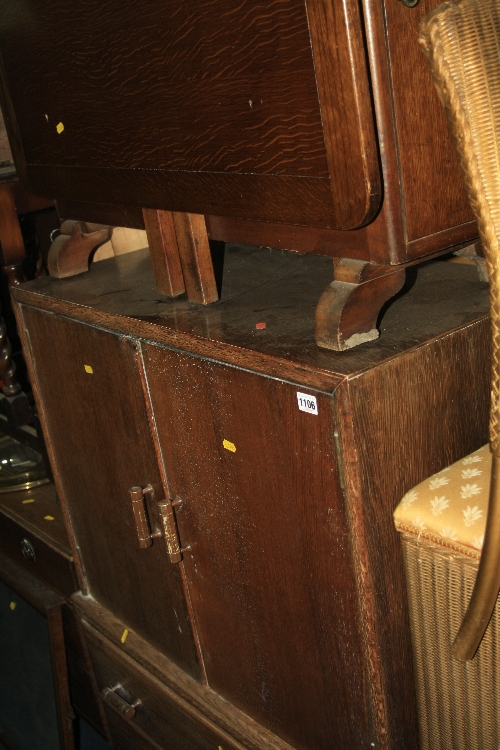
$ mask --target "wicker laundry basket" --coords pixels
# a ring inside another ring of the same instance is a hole
[[[465,663],[452,657],[451,648],[469,602],[476,577],[484,531],[488,497],[491,456],[488,445],[479,451],[417,486],[403,498],[395,513],[396,526],[401,535],[407,578],[421,741],[421,750],[498,750],[500,744],[500,609],[498,604],[474,659]]]

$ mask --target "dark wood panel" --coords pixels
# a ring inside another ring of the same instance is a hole
[[[90,223],[107,224],[115,226],[145,229],[145,226],[141,207],[135,206],[124,206],[113,204],[83,203],[75,202],[67,200],[58,200],[56,206],[58,214],[61,220],[69,219],[82,220]]]
[[[114,748],[118,750],[161,750],[163,749],[139,730],[130,727],[130,724],[110,708],[105,710],[106,719],[111,737],[112,735]]]
[[[466,195],[455,149],[443,109],[437,98],[427,64],[418,44],[419,22],[422,17],[436,6],[434,0],[421,0],[415,8],[407,8],[403,3],[386,0],[385,9],[392,82],[392,91],[397,130],[398,152],[400,159],[407,237],[411,241],[472,220],[472,215]]]
[[[369,737],[361,640],[356,597],[342,497],[338,480],[330,397],[318,395],[318,416],[298,411],[297,387],[146,345],[144,360],[172,497],[183,499],[177,517],[182,544],[192,543],[192,550],[183,556],[209,686],[298,748],[366,747]],[[356,718],[349,707],[356,705]]]
[[[361,564],[368,579],[364,604],[373,607],[375,641],[379,644],[381,663],[381,690],[384,697],[388,736],[392,747],[404,750],[413,747],[416,738],[414,692],[411,676],[411,648],[400,542],[392,520],[392,513],[403,495],[414,485],[487,442],[489,399],[489,360],[490,338],[488,321],[482,321],[442,337],[428,346],[421,347],[384,365],[383,374],[373,369],[350,381],[338,403],[344,459],[348,508],[363,530],[364,540],[359,551]]]
[[[72,561],[35,536],[32,531],[28,531],[8,517],[3,515],[0,510],[0,545],[3,552],[32,575],[44,581],[50,586],[68,598],[78,587],[73,571]],[[34,558],[27,559],[22,552],[26,542],[30,543]]]
[[[310,0],[307,7],[299,0],[274,0],[270,3],[201,0],[180,6],[174,2],[138,3],[125,9],[117,0],[94,0],[77,9],[69,0],[29,1],[4,2],[0,14],[0,43],[9,93],[12,98],[33,190],[52,196],[66,198],[66,181],[59,169],[78,166],[79,176],[67,199],[111,202],[198,213],[220,213],[269,220],[337,226],[345,229],[361,224],[376,210],[381,192],[370,99],[355,92],[357,86],[368,87],[357,2],[349,2],[332,14],[320,0]],[[278,185],[286,191],[286,181],[272,180],[262,201],[257,199],[266,183],[257,176],[285,175],[302,197],[284,196],[282,210],[271,196]],[[311,183],[305,192],[301,178],[323,178],[328,210],[322,214],[313,207],[317,199]],[[306,192],[310,194],[307,213],[300,209]],[[107,181],[97,172],[104,167],[113,173]],[[297,216],[282,212],[292,200]],[[231,181],[233,195],[228,194],[227,176],[240,177]],[[323,104],[318,101],[315,65]],[[317,49],[313,61],[310,30]],[[57,165],[56,176],[50,177],[50,165]],[[112,189],[115,182],[121,183],[121,192]],[[346,117],[354,130],[347,134]],[[337,38],[328,38],[330,26]],[[93,193],[89,198],[89,185],[94,181]],[[326,78],[336,83],[328,89]],[[327,149],[322,126],[327,130]]]
[[[172,1],[123,6],[115,0],[92,0],[83,7],[66,0],[3,3],[0,31],[1,46],[28,163],[108,167],[281,174],[328,175],[305,7],[296,0],[274,0],[270,3],[197,0],[182,7]],[[64,133],[57,134],[57,123],[64,123]],[[82,100],[92,104],[82,108]]]
[[[129,494],[129,487],[153,485],[157,502],[164,497],[150,432],[133,341],[34,310],[25,310],[38,387],[67,507],[89,590],[95,598],[109,608],[128,625],[146,637],[192,675],[199,674],[191,629],[188,618],[179,568],[167,561],[163,540],[158,538],[151,547],[142,550],[139,546]],[[152,529],[160,527],[156,505],[151,501],[148,508]],[[51,341],[51,347],[47,347],[47,336]]]
[[[89,597],[85,597],[78,593],[71,597],[83,615],[82,628],[91,627],[103,635],[108,641],[116,646],[164,684],[213,723],[222,728],[249,750],[292,750],[289,745],[210,689],[194,680],[135,633],[131,631],[124,644],[120,638],[124,625]]]
[[[148,208],[199,213],[224,214],[238,218],[249,217],[264,221],[271,220],[288,223],[330,227],[336,225],[330,182],[327,178],[297,177],[286,175],[268,175],[207,172],[169,171],[159,169],[127,168],[117,170],[100,167],[46,166],[34,165],[28,167],[29,192],[50,197],[62,196],[69,201],[98,202],[106,201],[116,204],[133,204]]]
[[[349,0],[343,3],[332,3],[325,0],[306,0],[307,9],[329,169],[338,227],[349,228],[369,221],[381,205],[382,188],[375,133],[360,6],[357,0]],[[355,206],[358,211],[358,222],[354,225]]]
[[[140,700],[142,704],[137,707],[136,715],[129,720],[121,716],[123,726],[133,732],[132,727],[142,731],[152,740],[167,748],[182,748],[186,750],[200,750],[215,749],[221,746],[226,750],[245,750],[243,746],[213,724],[140,666],[125,655],[90,626],[85,626],[83,630],[86,640],[99,693],[102,700],[104,691],[115,686],[119,683],[133,701]],[[104,696],[103,705],[109,709],[110,705]],[[120,717],[115,706],[110,710]]]

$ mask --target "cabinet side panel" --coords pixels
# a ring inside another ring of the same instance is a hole
[[[143,354],[172,494],[183,502],[176,512],[182,543],[193,548],[183,554],[209,686],[298,749],[330,750],[334,747],[365,748],[369,743],[363,660],[354,577],[335,452],[331,396],[317,393],[318,415],[299,411],[296,386],[147,344]]]
[[[404,494],[416,484],[487,442],[489,396],[489,320],[482,320],[372,370],[350,382],[350,403],[343,406],[352,410],[353,426],[352,443],[344,432],[345,451],[355,458],[346,486],[350,487],[349,502],[357,505],[357,512],[365,530],[367,567],[373,580],[375,625],[387,712],[390,747],[405,750],[415,747],[416,737],[416,713],[405,583],[400,541],[394,527],[392,513]]]
[[[471,221],[473,217],[465,192],[457,155],[442,106],[438,100],[427,64],[418,44],[419,23],[421,18],[436,6],[435,0],[421,0],[416,8],[408,8],[401,2],[386,0],[385,7],[394,107],[406,220],[408,242]]]
[[[163,539],[157,539],[146,549],[140,549],[129,493],[129,487],[153,485],[156,501],[164,498],[132,340],[30,308],[24,308],[23,313],[47,426],[73,530],[90,594],[129,627],[145,638],[193,676],[199,675],[195,649],[178,567],[167,561]],[[152,501],[147,508],[152,529],[160,527],[155,505]]]

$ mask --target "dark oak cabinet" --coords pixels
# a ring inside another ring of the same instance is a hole
[[[222,301],[202,311],[186,300],[167,301],[156,292],[147,251],[97,263],[87,275],[61,282],[47,277],[14,289],[32,377],[79,566],[82,595],[76,598],[115,748],[163,747],[321,750],[376,747],[408,750],[417,746],[415,703],[402,562],[391,513],[403,493],[420,479],[480,445],[486,438],[488,403],[488,292],[469,267],[441,263],[421,270],[411,294],[396,300],[384,319],[384,338],[347,355],[319,350],[310,339],[310,314],[327,259],[246,248],[227,248]],[[141,524],[136,525],[129,489],[148,488]],[[447,290],[437,299],[436,285]],[[165,529],[174,541],[166,546]]]
[[[131,487],[152,485],[153,491],[145,500],[150,501],[147,510],[152,527],[158,530],[160,523],[153,498],[160,500],[164,495],[137,364],[139,342],[30,308],[26,320],[40,387],[43,391],[52,446],[57,459],[57,469],[65,496],[72,498],[68,510],[81,558],[89,592],[101,603],[191,674],[197,675],[196,656],[178,567],[168,561],[161,540],[144,549],[139,547],[129,491]],[[58,356],[44,358],[48,334]]]

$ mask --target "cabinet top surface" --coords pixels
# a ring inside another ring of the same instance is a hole
[[[331,391],[344,379],[354,377],[400,355],[485,318],[489,309],[488,284],[479,281],[475,267],[436,260],[410,269],[404,291],[385,306],[380,324],[380,339],[341,353],[320,349],[314,341],[314,315],[316,303],[332,275],[331,260],[320,256],[294,254],[284,251],[228,245],[224,254],[221,300],[205,307],[188,302],[185,295],[172,300],[156,291],[148,250],[139,251],[100,262],[91,266],[89,273],[63,280],[44,277],[11,290],[17,301],[122,333],[141,337],[167,346],[322,390]]]
[[[23,490],[0,494],[0,515],[4,515],[10,518],[36,537],[40,538],[65,557],[71,559],[72,555],[70,543],[63,519],[61,508],[57,500],[54,484],[50,483],[45,485],[28,490]]]

